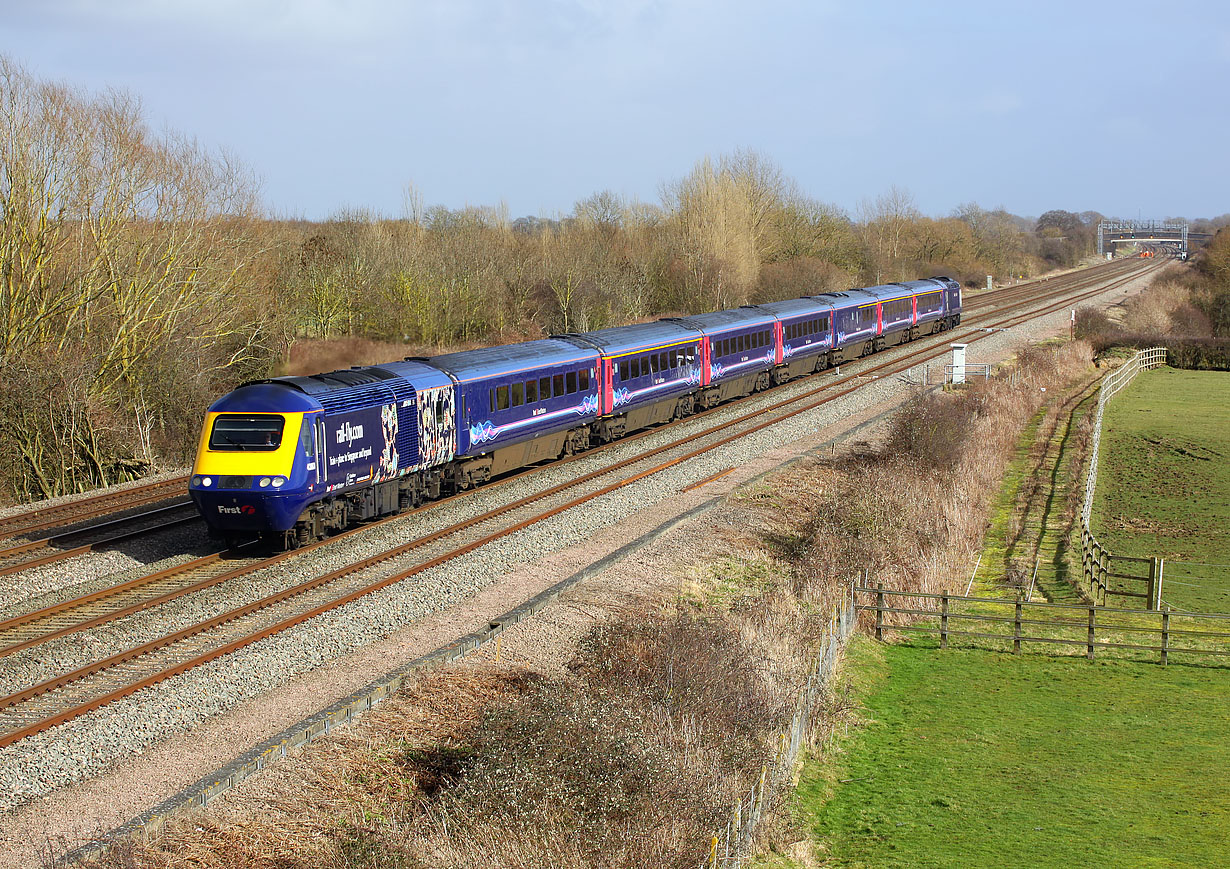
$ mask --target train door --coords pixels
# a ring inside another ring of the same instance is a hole
[[[701,386],[708,386],[711,381],[711,368],[710,364],[711,356],[710,339],[708,335],[702,337],[700,344],[700,382]]]
[[[875,306],[876,314],[876,335],[883,335],[883,302],[877,302]]]
[[[599,388],[600,401],[599,406],[599,415],[604,416],[613,413],[614,398],[613,381],[615,363],[613,359],[606,356],[601,356],[599,362],[600,381]]]
[[[416,407],[417,413],[418,467],[427,468],[445,464],[455,457],[457,450],[457,409],[455,405],[455,391],[452,386],[421,389],[417,396]]]
[[[783,343],[783,323],[778,319],[773,325],[774,347],[774,360],[775,364],[781,364],[784,358]]]
[[[314,432],[315,474],[316,484],[322,484],[327,482],[327,440],[325,436],[325,427],[324,414],[320,413],[315,420]]]

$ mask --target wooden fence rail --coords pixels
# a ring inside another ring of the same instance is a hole
[[[1106,605],[1110,596],[1144,599],[1145,609],[1160,610],[1163,565],[1156,559],[1141,559],[1115,555],[1098,541],[1090,526],[1090,521],[1096,486],[1101,435],[1105,408],[1110,399],[1129,384],[1139,372],[1167,364],[1167,350],[1157,347],[1139,351],[1122,366],[1104,377],[1100,387],[1092,434],[1091,452],[1079,525],[1081,544],[1083,590],[1094,605]],[[1149,564],[1148,574],[1143,576],[1137,572],[1129,572],[1136,563]],[[1124,587],[1124,583],[1112,584],[1110,579],[1119,579],[1129,583],[1145,583],[1143,590],[1139,585]],[[1113,562],[1128,566],[1115,571]]]
[[[899,591],[877,587],[858,586],[855,590],[858,611],[874,611],[875,638],[882,641],[885,631],[905,631],[938,635],[942,649],[954,638],[1012,643],[1013,652],[1019,654],[1024,643],[1033,643],[1084,647],[1086,658],[1093,660],[1097,649],[1136,650],[1158,653],[1162,665],[1175,653],[1230,657],[1230,614],[1204,614],[1117,608],[1092,605],[1066,604],[957,595]],[[1135,643],[1122,641],[1140,636],[1157,638],[1156,642]],[[898,606],[889,601],[904,599]],[[994,629],[998,624],[1004,627],[996,633]],[[970,629],[958,627],[965,622]]]

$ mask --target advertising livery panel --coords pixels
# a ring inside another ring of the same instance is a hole
[[[380,482],[398,477],[399,458],[397,446],[398,416],[396,402],[373,408],[352,410],[325,417],[325,459],[327,487],[329,491],[354,485]]]

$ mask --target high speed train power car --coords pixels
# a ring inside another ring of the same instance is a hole
[[[472,487],[511,470],[554,459],[840,363],[955,326],[960,322],[961,296],[958,282],[941,277],[812,296],[710,313],[309,376],[280,377],[245,384],[212,404],[207,413],[188,491],[213,534],[234,543],[259,536],[275,548],[293,548],[362,522]]]

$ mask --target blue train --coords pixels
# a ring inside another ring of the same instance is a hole
[[[188,491],[213,534],[233,542],[259,535],[276,548],[293,548],[356,524],[475,486],[504,473],[612,441],[626,433],[679,418],[828,367],[955,326],[960,322],[961,296],[959,283],[940,277],[818,295],[703,314],[309,376],[286,376],[245,384],[213,404],[208,410]]]

